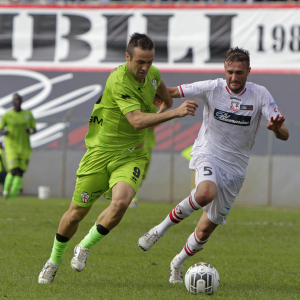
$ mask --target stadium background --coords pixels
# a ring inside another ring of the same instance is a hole
[[[298,112],[300,108],[299,100],[300,46],[299,40],[300,30],[299,17],[300,11],[296,5],[222,5],[206,6],[198,5],[154,6],[146,5],[124,6],[73,6],[63,5],[40,6],[39,5],[1,5],[0,22],[0,116],[11,107],[11,94],[17,91],[24,96],[23,109],[31,109],[38,123],[38,133],[32,136],[33,151],[28,171],[24,178],[24,194],[36,195],[39,186],[50,186],[52,196],[72,196],[78,164],[85,151],[84,139],[93,105],[101,93],[110,71],[116,66],[125,62],[124,57],[128,36],[135,31],[149,33],[157,46],[155,64],[161,71],[163,80],[170,86],[202,80],[224,77],[222,63],[226,50],[231,46],[239,46],[250,50],[252,71],[248,80],[268,88],[287,120],[286,124],[290,131],[290,139],[286,142],[278,141],[265,128],[266,122],[263,118],[251,156],[246,180],[238,199],[238,203],[299,206],[299,153],[300,145]],[[189,194],[191,185],[191,172],[188,168],[188,161],[181,156],[181,151],[192,144],[201,125],[203,107],[201,103],[195,117],[189,117],[162,124],[156,128],[157,145],[154,149],[152,162],[149,173],[138,194],[141,200],[177,202]],[[182,102],[177,99],[173,102],[177,106]]]

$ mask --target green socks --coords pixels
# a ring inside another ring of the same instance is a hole
[[[22,186],[23,177],[18,176],[14,176],[10,173],[9,172],[6,176],[4,184],[3,193],[5,196],[9,194],[10,192],[10,196],[9,199],[14,199],[18,194]]]
[[[3,190],[3,195],[8,195],[13,182],[14,176],[10,173],[8,173],[5,178],[5,180]]]
[[[70,241],[67,237],[62,236],[57,233],[54,239],[54,242],[50,258],[51,262],[57,265],[61,263],[64,254]],[[101,225],[97,225],[95,224],[90,230],[89,232],[80,243],[79,245],[84,248],[90,249],[93,245],[100,241],[109,231]],[[101,235],[98,231],[98,230],[103,233]],[[61,240],[61,242],[57,240],[57,239]]]
[[[79,244],[81,247],[89,249],[95,244],[99,242],[108,232],[105,234],[101,234],[98,232],[96,224],[90,229],[90,231],[89,232]]]
[[[65,242],[61,242],[57,241],[56,236],[54,239],[54,242],[50,258],[51,262],[57,265],[59,265],[61,262],[66,249],[70,241]]]
[[[14,176],[13,179],[11,188],[10,195],[9,199],[13,199],[18,195],[20,190],[22,187],[22,185],[23,177],[18,176]]]

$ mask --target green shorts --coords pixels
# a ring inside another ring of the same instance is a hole
[[[27,170],[29,162],[29,158],[30,156],[29,154],[23,155],[25,154],[19,154],[11,152],[6,152],[6,157],[7,167],[10,172],[12,169],[19,168],[23,171],[25,172]]]
[[[115,151],[100,151],[94,148],[92,148],[87,150],[79,165],[76,175],[77,177],[75,189],[72,200],[77,205],[83,207],[89,207],[103,194],[104,198],[111,200],[112,195],[111,190],[115,184],[121,181],[128,183],[137,192],[143,177],[145,167],[148,161],[147,158],[147,152],[143,149]]]

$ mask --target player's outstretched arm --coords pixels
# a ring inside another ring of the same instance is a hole
[[[169,92],[169,93],[172,98],[180,98],[181,96],[179,92],[178,87],[169,87],[167,88]]]
[[[184,117],[188,115],[195,116],[195,112],[199,104],[195,101],[187,100],[178,107],[158,114],[148,113],[143,113],[140,109],[129,112],[125,115],[131,125],[137,130],[152,127],[170,120],[176,118],[180,118]]]
[[[283,116],[281,117],[280,118],[278,114],[275,118],[271,117],[271,118],[267,125],[267,129],[268,129],[274,132],[276,138],[282,140],[287,140],[289,137],[289,132],[287,128],[284,123],[285,119],[285,117]]]

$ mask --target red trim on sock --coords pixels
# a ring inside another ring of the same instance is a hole
[[[192,256],[198,252],[198,251],[194,249],[192,250],[188,247],[188,243],[187,242],[184,248],[187,255]]]
[[[177,223],[181,222],[179,221],[174,218],[172,212],[173,212],[172,210],[169,214],[169,217],[172,222],[177,224]]]
[[[198,245],[199,244],[204,244],[209,240],[203,241],[199,240],[197,237],[195,231],[194,233],[194,238]]]
[[[195,205],[192,200],[192,195],[190,195],[189,198],[189,203],[191,207],[195,210],[199,210],[198,209]]]

